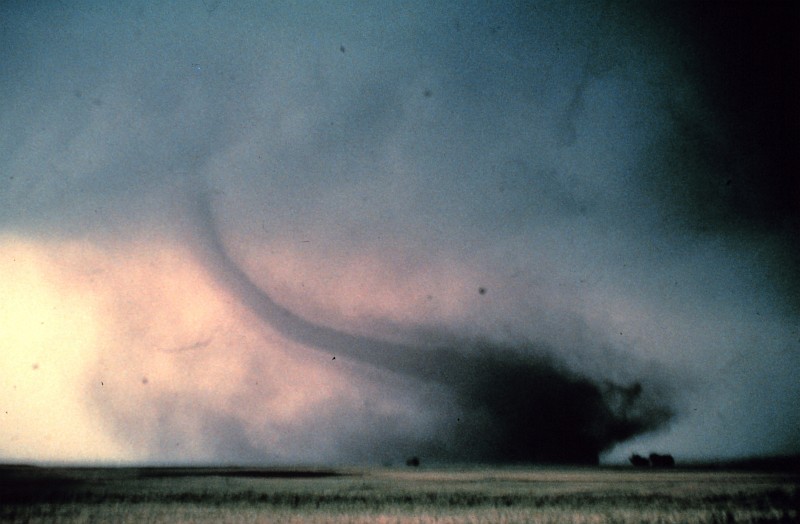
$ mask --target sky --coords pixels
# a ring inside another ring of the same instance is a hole
[[[435,463],[620,463],[633,453],[672,453],[677,462],[800,453],[800,102],[800,10],[788,2],[283,2],[185,0],[173,2],[0,2],[0,461],[45,463],[400,464],[410,455]]]

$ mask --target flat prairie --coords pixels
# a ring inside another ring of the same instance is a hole
[[[0,467],[0,522],[171,522],[331,522],[336,523],[405,522],[542,522],[609,522],[620,523],[663,522],[687,523],[724,522],[800,522],[800,474],[796,472],[770,472],[696,469],[640,470],[625,467],[569,468],[544,467],[344,468],[141,467],[110,468],[42,467],[12,465]]]

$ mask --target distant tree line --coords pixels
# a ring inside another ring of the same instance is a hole
[[[634,467],[642,468],[646,468],[650,467],[655,468],[670,468],[675,466],[675,461],[671,454],[665,454],[651,453],[648,458],[637,454],[634,454],[628,459]]]

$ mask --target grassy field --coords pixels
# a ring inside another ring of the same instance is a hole
[[[0,520],[4,522],[415,522],[637,522],[800,522],[800,475],[789,473],[683,470],[637,470],[630,468],[563,469],[559,468],[420,469],[343,469],[147,468],[41,468],[3,465],[0,469]]]

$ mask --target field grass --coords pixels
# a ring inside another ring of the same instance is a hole
[[[45,468],[0,466],[0,519],[4,522],[395,522],[619,522],[798,522],[800,518],[800,477],[797,473],[684,470],[638,470],[626,468],[560,468],[340,469],[146,468]]]

